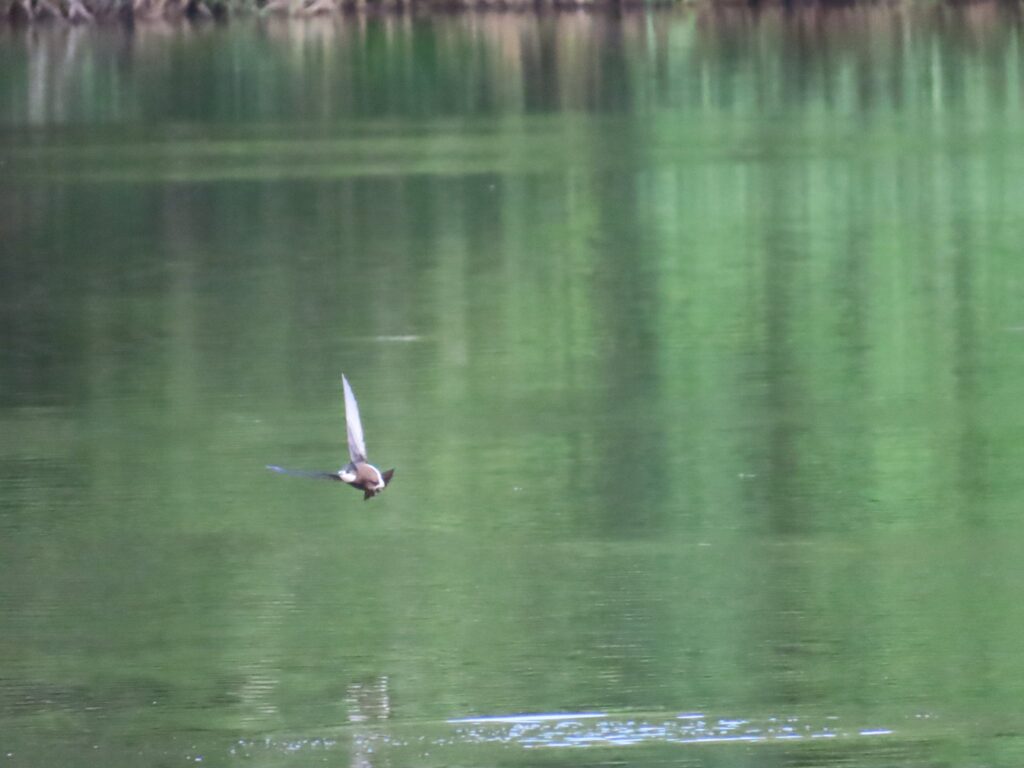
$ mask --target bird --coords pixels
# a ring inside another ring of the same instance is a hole
[[[342,373],[347,441],[350,461],[337,472],[312,472],[288,469],[275,465],[267,465],[267,469],[279,473],[305,477],[328,479],[344,482],[354,488],[363,492],[365,501],[381,493],[390,482],[395,471],[394,468],[382,471],[367,461],[367,453],[358,404],[347,377]]]

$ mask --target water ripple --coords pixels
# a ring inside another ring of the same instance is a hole
[[[772,717],[762,721],[731,717],[707,717],[702,714],[688,713],[659,718],[641,717],[626,718],[598,713],[578,713],[505,716],[455,719],[447,722],[456,726],[456,737],[464,742],[518,744],[526,748],[545,747],[585,747],[606,745],[623,746],[643,743],[700,744],[731,742],[752,742],[885,736],[894,733],[890,728],[842,728],[833,716],[816,723],[795,717],[781,718]]]
[[[596,712],[515,714],[455,718],[439,723],[414,723],[344,729],[348,736],[286,739],[264,738],[238,741],[231,751],[232,755],[249,756],[256,752],[294,753],[310,750],[329,750],[346,743],[357,752],[366,754],[381,750],[413,748],[425,756],[447,748],[476,745],[517,746],[526,749],[624,747],[641,744],[696,745],[824,740],[875,739],[895,734],[891,728],[859,725],[843,725],[837,716],[828,716],[814,720],[798,717],[770,717],[762,719],[705,715],[701,713],[627,715]]]

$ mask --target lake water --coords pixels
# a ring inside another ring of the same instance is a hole
[[[978,5],[794,11],[692,10],[669,13],[346,17],[312,22],[238,20],[223,26],[138,25],[133,31],[56,26],[0,30],[0,766],[352,765],[1007,766],[1024,763],[1024,193],[1024,34],[1010,6]],[[340,372],[359,395],[371,461],[398,469],[392,486],[368,503],[343,485],[272,475],[265,464],[335,470],[345,461]]]

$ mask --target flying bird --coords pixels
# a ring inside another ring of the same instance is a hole
[[[380,493],[390,482],[395,470],[393,468],[383,472],[368,462],[364,436],[357,402],[347,378],[342,374],[348,447],[350,461],[337,472],[312,472],[286,469],[275,465],[267,465],[267,469],[284,474],[341,481],[363,492],[365,501]]]

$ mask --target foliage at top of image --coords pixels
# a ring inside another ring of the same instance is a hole
[[[547,9],[564,10],[632,7],[675,6],[690,0],[0,0],[0,22],[27,23],[50,21],[65,21],[73,23],[89,23],[107,21],[181,20],[223,19],[233,15],[255,14],[300,17],[313,17],[363,11],[402,12],[408,11],[511,10]]]

